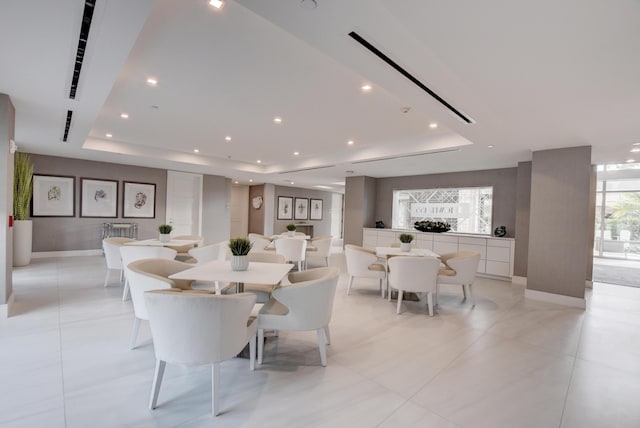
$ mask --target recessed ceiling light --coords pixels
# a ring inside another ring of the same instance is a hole
[[[494,148],[494,145],[489,145],[486,147],[490,148]]]
[[[638,142],[636,143],[631,144],[634,146],[640,146],[640,142]]]
[[[295,156],[299,156],[299,152],[295,151],[297,152],[293,152],[294,157]]]
[[[361,90],[364,92],[370,92],[372,90],[372,86],[368,84],[364,84],[366,85],[361,86]]]
[[[249,179],[249,182],[253,182],[253,179]]]
[[[278,124],[282,123],[282,118],[278,117],[275,117],[273,121]]]
[[[354,143],[354,141],[352,140],[350,140],[346,143],[349,145],[353,145]]]
[[[240,183],[236,180],[235,182],[234,180],[234,184],[238,184]]]
[[[632,163],[636,161],[633,159],[628,159],[624,162],[628,163]]]
[[[107,138],[111,138],[114,136],[110,133],[106,133],[105,136]]]
[[[634,148],[629,151],[633,153],[640,152],[640,148]]]
[[[194,153],[199,153],[199,149],[194,149],[194,151],[193,149]]]
[[[126,113],[121,113],[120,117],[124,119],[128,119],[129,117],[130,116]]]
[[[210,0],[208,4],[218,9],[221,9],[224,5],[224,1],[222,0]]]
[[[229,136],[226,136],[225,139],[226,141],[230,141],[233,139]]]
[[[435,123],[430,123],[429,126],[429,128],[434,129],[436,129],[438,126],[438,124],[434,122]]]
[[[259,163],[263,162],[260,160],[255,161],[258,163]]]
[[[158,82],[157,79],[149,77],[146,81],[146,83],[150,86],[156,86]]]
[[[291,186],[292,185],[296,183],[294,181],[290,181]]]

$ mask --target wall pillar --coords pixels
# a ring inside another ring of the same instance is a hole
[[[376,179],[371,177],[360,176],[358,177],[347,177],[345,185],[344,224],[344,244],[362,245],[362,227],[375,227],[376,191]],[[391,224],[385,226],[391,228]]]
[[[11,313],[11,304],[13,300],[12,279],[13,251],[13,232],[9,225],[8,217],[13,215],[13,185],[14,157],[10,152],[10,140],[14,139],[15,123],[15,109],[9,96],[5,94],[0,94],[0,174],[2,178],[0,178],[0,317],[8,317]]]

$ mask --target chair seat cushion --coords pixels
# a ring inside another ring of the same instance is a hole
[[[370,270],[375,271],[385,272],[385,267],[381,264],[375,263],[368,266],[369,271]]]
[[[272,297],[268,302],[264,304],[259,313],[262,315],[275,315],[282,316],[286,315],[290,310],[284,305],[277,300]]]
[[[455,276],[456,274],[455,270],[445,268],[443,269],[439,269],[438,274],[440,276]]]

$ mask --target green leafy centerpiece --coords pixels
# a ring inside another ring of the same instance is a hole
[[[233,238],[229,240],[229,248],[232,254],[231,261],[231,266],[232,270],[237,271],[242,271],[247,270],[249,265],[249,261],[247,256],[252,248],[252,244],[249,239],[243,238]]]

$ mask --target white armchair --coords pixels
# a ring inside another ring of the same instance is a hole
[[[433,317],[433,295],[437,289],[437,279],[440,262],[437,258],[433,257],[399,256],[395,256],[388,259],[389,275],[389,295],[394,288],[398,290],[397,309],[397,314],[400,313],[403,295],[403,291],[416,292],[425,292],[427,295],[427,302],[429,315]]]
[[[445,268],[440,270],[438,275],[437,284],[452,284],[462,286],[463,294],[465,299],[469,298],[473,302],[475,302],[472,293],[472,286],[475,279],[480,258],[480,253],[472,251],[461,251],[463,252],[449,253],[441,255],[440,260],[445,264]]]
[[[134,239],[123,237],[112,237],[103,239],[103,249],[107,266],[104,283],[104,287],[107,287],[110,273],[111,270],[119,270],[120,274],[120,282],[124,281],[124,272],[120,249],[125,243],[135,241]]]
[[[378,279],[382,298],[384,298],[385,288],[382,284],[386,277],[386,269],[383,264],[377,263],[378,259],[375,253],[362,247],[347,244],[345,247],[345,254],[349,281],[347,289],[347,295],[349,294],[353,281],[354,277],[374,278]]]
[[[129,272],[128,265],[133,262],[138,260],[154,258],[160,258],[172,260],[175,259],[177,253],[176,250],[163,247],[145,246],[129,245],[120,247],[120,251],[124,268],[125,278],[125,282],[122,299],[124,301],[129,299]]]
[[[325,345],[330,343],[329,323],[332,315],[333,303],[339,275],[339,270],[335,268],[318,268],[301,272],[291,273],[288,278],[291,284],[283,285],[273,290],[271,299],[260,310],[258,318],[258,363],[262,363],[264,336],[264,329],[299,331],[317,330],[316,331],[322,366],[326,366],[326,352]]]
[[[150,410],[156,408],[166,362],[192,366],[212,364],[212,412],[214,416],[219,414],[219,401],[218,396],[221,362],[232,358],[240,352],[248,342],[250,346],[250,370],[254,370],[255,358],[255,340],[257,325],[256,319],[250,319],[250,314],[255,302],[255,295],[244,293],[231,296],[222,296],[210,294],[191,294],[162,290],[146,292],[144,296],[148,311],[156,358],[156,364],[149,405]]]
[[[192,265],[180,261],[161,259],[144,259],[133,262],[128,265],[128,275],[131,292],[131,298],[134,309],[134,325],[130,342],[130,347],[132,350],[135,346],[140,325],[142,320],[148,320],[148,314],[143,295],[146,291],[158,289],[177,289],[190,290],[192,281],[188,280],[177,280],[169,279],[168,276],[192,267]]]
[[[289,238],[282,238],[275,240],[275,252],[284,256],[286,261],[296,263],[298,264],[298,271],[303,270],[304,262],[305,263],[307,242],[303,239]]]
[[[263,235],[258,234],[254,233],[249,233],[248,238],[252,244],[251,253],[264,252],[269,251],[265,248],[271,244],[271,239]]]
[[[329,265],[329,258],[333,237],[329,236],[324,236],[311,239],[311,246],[307,247],[306,259],[307,263],[316,261],[320,259],[320,262],[328,267]]]

